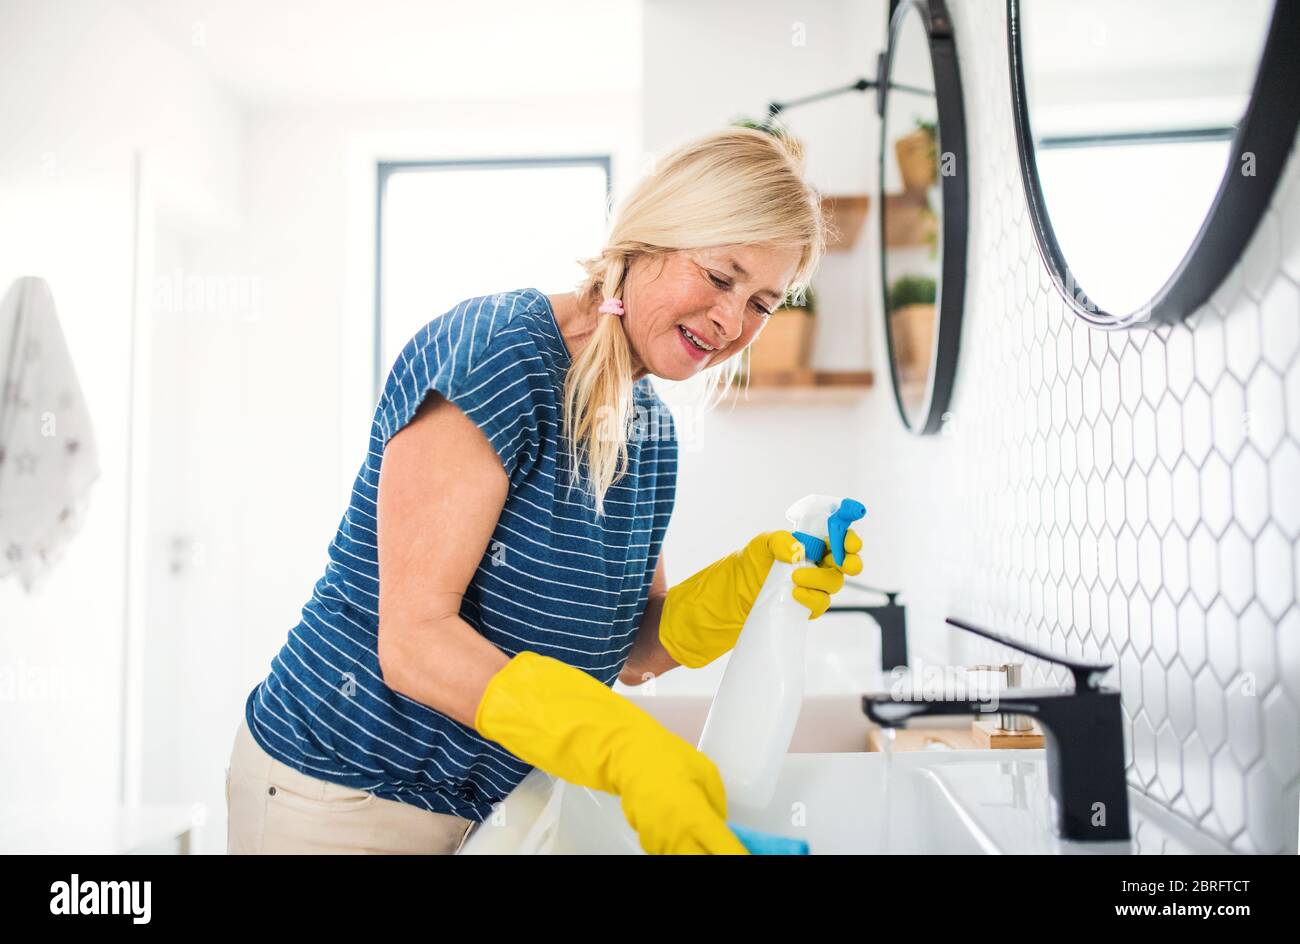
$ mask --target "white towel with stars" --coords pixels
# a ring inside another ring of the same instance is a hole
[[[43,278],[27,276],[16,280],[0,303],[0,579],[14,573],[29,593],[42,583],[82,524],[91,487],[101,473],[90,417],[59,322],[50,288]]]

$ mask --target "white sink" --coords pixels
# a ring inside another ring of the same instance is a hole
[[[805,694],[789,749],[789,753],[812,753],[855,752],[868,750],[868,733],[876,725],[863,713],[861,693],[843,694]],[[635,688],[622,695],[649,713],[666,728],[693,745],[698,744],[714,696],[710,694],[669,694],[643,695]],[[945,720],[950,725],[954,722],[950,718]]]
[[[762,811],[731,810],[729,819],[742,825],[808,841],[812,854],[914,853],[1046,853],[1051,854],[1212,853],[1228,852],[1143,796],[1130,789],[1130,818],[1134,839],[1128,842],[1090,843],[1059,840],[1053,833],[1044,750],[1011,750],[880,753],[788,753],[772,802]],[[565,783],[535,769],[483,824],[474,827],[460,854],[523,853],[643,854],[634,833],[626,823],[616,796]]]

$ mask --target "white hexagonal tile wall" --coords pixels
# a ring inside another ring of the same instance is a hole
[[[1238,267],[1186,323],[1131,331],[1097,331],[1069,315],[1037,256],[1020,181],[1009,105],[1004,10],[995,5],[974,14],[953,7],[972,137],[971,266],[954,424],[940,444],[916,443],[917,463],[898,463],[897,492],[931,508],[936,491],[951,490],[958,520],[935,522],[902,576],[908,593],[975,608],[1009,633],[1059,651],[1096,655],[1119,665],[1107,682],[1121,689],[1130,783],[1239,851],[1295,851],[1295,797],[1300,791],[1300,604],[1296,600],[1300,531],[1300,173],[1294,153],[1282,188]],[[1040,683],[1068,684],[1063,673],[1034,667]],[[932,477],[911,473],[922,461],[939,467]],[[952,547],[952,533],[979,536]]]

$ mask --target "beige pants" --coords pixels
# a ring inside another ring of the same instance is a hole
[[[228,853],[452,854],[458,850],[475,822],[455,815],[438,813],[303,774],[268,755],[253,738],[245,720],[239,723],[225,780],[228,816]]]

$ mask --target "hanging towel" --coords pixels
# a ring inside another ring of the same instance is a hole
[[[44,279],[30,276],[17,279],[0,303],[0,579],[15,573],[29,594],[42,582],[82,524],[90,487],[101,473],[90,417],[59,322],[50,288]]]

